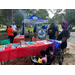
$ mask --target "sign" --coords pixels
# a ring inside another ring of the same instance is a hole
[[[38,18],[34,16],[33,19],[38,19]]]
[[[41,30],[38,30],[37,34],[39,38],[43,39],[44,38],[46,37],[46,33],[44,29],[39,29]]]

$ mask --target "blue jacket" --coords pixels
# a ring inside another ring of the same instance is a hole
[[[44,26],[41,27],[44,29],[46,29],[48,27],[44,25]]]

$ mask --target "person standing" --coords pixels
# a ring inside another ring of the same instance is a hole
[[[38,31],[40,28],[39,24],[37,27]]]
[[[6,30],[6,32],[8,28],[8,24]]]
[[[36,31],[39,31],[37,30],[41,29],[39,25],[38,24]]]
[[[54,27],[54,23],[53,22],[48,30],[49,39],[56,39],[58,35],[58,31],[59,32],[57,28]]]
[[[8,29],[7,27],[8,37],[9,40],[10,38],[10,42],[13,43],[13,28],[12,30],[11,25]]]
[[[56,27],[58,30],[58,26],[56,25],[53,26]]]
[[[37,26],[35,24],[33,32],[35,32],[33,33],[37,32]]]
[[[61,42],[61,44],[58,50],[58,54],[57,58],[58,58],[59,65],[63,65],[62,64],[64,57],[64,50],[67,46],[67,40],[70,36],[70,32],[67,30],[68,26],[69,25],[67,21],[63,21],[62,23],[61,21],[61,24],[63,31],[58,35],[57,40]]]
[[[41,29],[47,29],[47,26],[45,25],[41,27],[43,28]]]
[[[14,36],[14,38],[17,34],[17,28],[15,24],[15,22],[13,22],[13,24],[11,26],[13,30]]]
[[[71,32],[72,31],[72,27],[71,24],[68,28],[68,31]]]

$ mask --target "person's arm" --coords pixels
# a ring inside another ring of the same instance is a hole
[[[55,35],[56,37],[57,38],[59,31],[60,30],[56,31]]]
[[[40,41],[39,37],[37,35],[37,40],[35,41]]]
[[[55,34],[56,38],[57,38],[59,31],[56,27],[56,31]]]
[[[71,38],[70,37],[70,35],[69,35],[67,39]]]
[[[7,31],[8,33],[8,29],[7,27]]]
[[[17,26],[15,25],[16,26],[16,30],[18,30]]]
[[[48,36],[49,34],[49,28],[48,30]]]
[[[61,40],[62,43],[66,41],[67,39],[67,37],[63,37]]]
[[[31,41],[36,41],[34,36],[33,38],[32,36]]]

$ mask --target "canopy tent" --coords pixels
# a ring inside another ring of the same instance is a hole
[[[48,20],[43,19],[33,14],[33,15],[28,18],[23,20],[24,23],[27,24],[32,24],[32,25],[44,23],[48,23]]]
[[[33,15],[28,18],[23,20],[22,23],[22,35],[24,35],[24,28],[23,28],[25,24],[35,25],[44,23],[48,23],[48,20],[43,19],[33,14]]]

